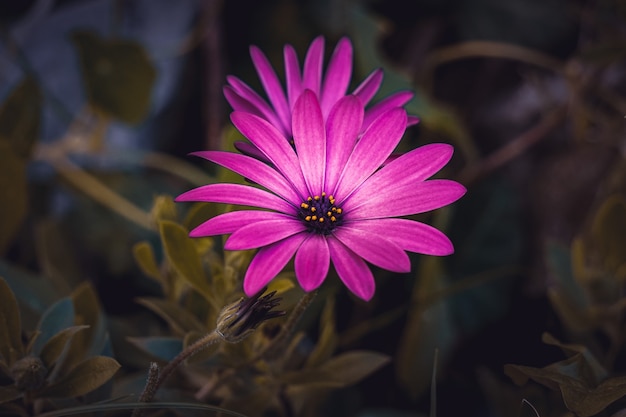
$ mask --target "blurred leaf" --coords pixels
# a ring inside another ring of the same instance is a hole
[[[88,359],[82,362],[73,369],[59,381],[43,389],[39,395],[43,397],[61,397],[70,398],[84,395],[96,389],[106,383],[117,371],[120,367],[119,363],[110,357],[96,356]]]
[[[0,386],[0,404],[12,401],[17,399],[21,397],[22,396],[22,392],[12,385],[10,386]]]
[[[590,306],[583,290],[575,280],[572,268],[572,261],[569,249],[565,246],[559,244],[555,242],[549,242],[546,244],[545,255],[550,273],[559,285],[559,290],[562,291],[577,309],[584,310]]]
[[[327,298],[321,318],[319,339],[315,347],[307,359],[305,366],[305,368],[315,368],[319,366],[330,358],[334,352],[338,343],[338,339],[335,327],[335,317],[334,298]]]
[[[21,357],[24,349],[21,336],[21,324],[20,313],[15,295],[4,279],[0,277],[0,354],[9,368],[14,361]]]
[[[133,248],[133,254],[138,265],[144,274],[158,282],[160,285],[165,285],[166,283],[162,275],[152,247],[148,242],[145,241],[134,244]]]
[[[329,374],[331,380],[339,384],[339,386],[348,386],[358,382],[376,371],[390,361],[390,358],[386,355],[375,352],[367,351],[351,351],[334,357],[329,360],[319,367],[320,370]]]
[[[202,323],[192,314],[182,307],[172,302],[163,300],[158,298],[147,297],[137,298],[137,302],[155,313],[165,320],[172,330],[181,336],[191,331],[202,331],[206,330]]]
[[[170,195],[160,195],[156,197],[151,210],[151,215],[155,222],[157,223],[162,220],[167,220],[176,221],[178,217],[177,207],[173,199]]]
[[[591,228],[591,237],[593,248],[598,254],[603,262],[603,266],[608,271],[615,272],[621,264],[626,262],[626,233],[626,201],[622,195],[615,195],[608,198],[601,206],[598,210],[593,220]]]
[[[35,326],[40,317],[48,307],[58,300],[62,295],[58,293],[56,288],[47,280],[32,274],[28,271],[11,264],[0,258],[0,275],[8,282],[16,297],[22,305],[38,313],[32,322],[32,326]]]
[[[45,220],[37,223],[36,228],[36,238],[37,260],[42,270],[42,274],[47,280],[51,280],[56,287],[65,295],[69,295],[72,289],[82,282],[84,275],[76,256],[75,248],[73,248],[66,237],[67,230],[63,229],[60,223],[52,220]]]
[[[295,286],[293,279],[284,277],[281,278],[280,275],[269,282],[267,292],[277,291],[277,295],[280,295],[296,287]]]
[[[561,348],[568,357],[576,357],[577,373],[586,381],[592,385],[597,385],[608,377],[608,373],[586,346],[574,344],[564,344],[559,341],[550,334],[545,332],[542,336],[542,341],[547,344]]]
[[[25,77],[12,91],[0,108],[0,136],[8,140],[13,151],[16,155],[25,160],[29,158],[32,152],[33,147],[39,136],[41,122],[42,96],[39,86],[33,77]]]
[[[155,358],[166,361],[170,361],[182,351],[183,343],[180,338],[164,337],[128,337],[128,341],[151,355]]]
[[[79,326],[71,326],[51,336],[42,347],[39,356],[47,368],[51,369],[54,364],[58,361],[68,348],[75,334],[90,327],[85,325],[81,325]]]
[[[35,342],[33,348],[33,353],[37,355],[41,352],[42,347],[56,334],[61,331],[72,326],[74,323],[75,318],[74,313],[74,306],[72,300],[68,298],[64,298],[52,305],[44,314],[41,318],[37,328],[41,333]]]
[[[208,279],[205,273],[202,263],[195,245],[192,240],[188,236],[188,232],[185,228],[174,222],[168,221],[163,221],[159,223],[161,237],[164,250],[168,260],[178,275],[188,283],[193,288],[214,304],[216,304],[212,296],[209,286]]]
[[[12,242],[22,223],[27,213],[27,204],[28,198],[26,174],[26,161],[19,156],[12,150],[9,142],[0,136],[0,245],[0,255],[4,253]]]
[[[102,111],[126,123],[133,124],[141,122],[147,114],[149,109],[151,92],[156,76],[156,71],[145,50],[139,43],[130,40],[114,39],[101,39],[95,33],[86,31],[75,31],[71,36],[78,53],[85,87],[90,103]]]
[[[432,295],[441,291],[445,283],[442,262],[442,258],[434,257],[426,257],[421,259],[413,292],[412,305],[402,337],[396,360],[396,372],[401,386],[405,388],[412,397],[416,398],[423,393],[430,387],[434,353],[439,348],[442,359],[446,358],[454,340],[455,329],[450,315],[449,299],[432,299]]]

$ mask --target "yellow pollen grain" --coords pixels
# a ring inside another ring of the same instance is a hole
[[[342,209],[341,208],[337,208],[336,212],[338,213],[336,214],[341,214],[342,213]]]
[[[330,218],[332,222],[335,222],[336,221],[336,217],[335,216],[331,216]]]
[[[311,216],[306,216],[305,219],[307,221],[311,221]]]
[[[319,201],[320,197],[321,196],[316,195],[315,197],[314,195],[314,200]]]
[[[329,211],[326,213],[329,218],[332,214],[331,211]]]
[[[311,202],[313,200],[312,197],[309,196],[307,199],[307,201]]]
[[[319,218],[319,222],[322,223],[324,222],[324,218]]]
[[[321,195],[323,196],[321,197],[323,197],[327,196],[326,195],[325,191],[324,193],[323,191]]]
[[[301,206],[301,208],[306,209],[310,208],[309,207],[309,205],[305,203],[302,203]]]
[[[316,208],[315,207],[311,207],[310,211],[312,212],[316,212]]]
[[[316,221],[317,220],[317,216],[313,215],[315,216],[311,216],[311,220]]]
[[[336,212],[337,210],[337,208],[336,207],[332,207],[331,210],[331,211]]]

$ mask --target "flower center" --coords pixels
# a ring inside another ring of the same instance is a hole
[[[342,221],[342,209],[335,205],[335,198],[331,195],[327,196],[324,191],[321,195],[309,196],[306,201],[301,203],[298,215],[306,224],[310,231],[326,235],[330,234]]]

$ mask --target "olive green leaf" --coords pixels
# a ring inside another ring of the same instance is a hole
[[[626,199],[620,195],[613,195],[606,200],[601,206],[594,217],[591,229],[591,243],[595,252],[599,255],[603,262],[603,267],[610,272],[615,272],[621,264],[626,263],[626,241],[623,236],[626,236]]]
[[[206,330],[202,324],[195,316],[185,309],[177,304],[157,298],[149,297],[137,298],[137,302],[155,313],[165,320],[172,330],[176,333],[182,336],[190,331],[201,331]]]
[[[39,356],[46,367],[50,369],[54,366],[68,348],[75,334],[90,327],[85,325],[81,325],[79,326],[71,326],[57,333],[48,339],[41,349]]]
[[[9,142],[0,136],[0,250],[0,254],[4,253],[18,232],[27,212],[27,203],[28,199],[26,173],[26,160],[22,158],[12,150]]]
[[[78,54],[86,93],[91,104],[105,113],[126,123],[133,124],[141,122],[148,113],[152,88],[156,77],[156,71],[145,50],[139,43],[130,40],[114,39],[102,39],[92,32],[86,31],[77,31],[70,35]]]
[[[12,401],[21,397],[23,393],[16,388],[12,385],[8,386],[0,386],[0,404]]]
[[[132,249],[136,262],[144,274],[163,285],[165,281],[162,275],[155,256],[152,246],[147,241],[143,241],[135,244]]]
[[[214,304],[213,298],[210,291],[209,284],[202,262],[195,245],[188,236],[188,232],[183,226],[171,221],[160,221],[159,226],[163,247],[168,260],[178,275],[193,288]]]
[[[120,367],[120,364],[115,360],[109,357],[101,356],[94,356],[80,363],[57,382],[43,389],[39,394],[40,397],[60,397],[69,398],[84,395],[98,388],[110,380]]]
[[[39,355],[43,346],[55,335],[64,329],[71,327],[75,322],[73,301],[69,298],[65,298],[58,301],[47,310],[41,318],[37,326],[37,330],[41,332],[41,333],[33,345],[33,353]]]
[[[334,306],[334,298],[328,298],[321,316],[320,331],[319,339],[314,349],[306,360],[305,368],[314,368],[325,362],[331,357],[335,350],[338,342],[338,338],[335,327]]]
[[[14,294],[4,279],[0,277],[0,354],[6,365],[10,367],[14,361],[23,355],[24,348],[21,337],[21,324],[20,313],[16,299]]]
[[[13,151],[17,156],[25,160],[31,155],[33,147],[39,137],[39,133],[41,121],[42,95],[39,86],[33,77],[25,77],[13,90],[0,108],[0,136],[8,140]]]
[[[155,222],[157,223],[162,220],[169,220],[174,221],[178,218],[177,207],[174,202],[172,197],[168,195],[160,195],[155,197],[153,205],[151,211],[151,215]]]

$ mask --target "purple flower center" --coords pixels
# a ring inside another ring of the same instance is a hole
[[[335,228],[341,224],[342,220],[342,208],[335,206],[335,198],[331,195],[327,196],[323,191],[321,195],[309,196],[306,201],[301,203],[298,215],[301,220],[305,223],[311,232],[327,235],[331,233]]]

